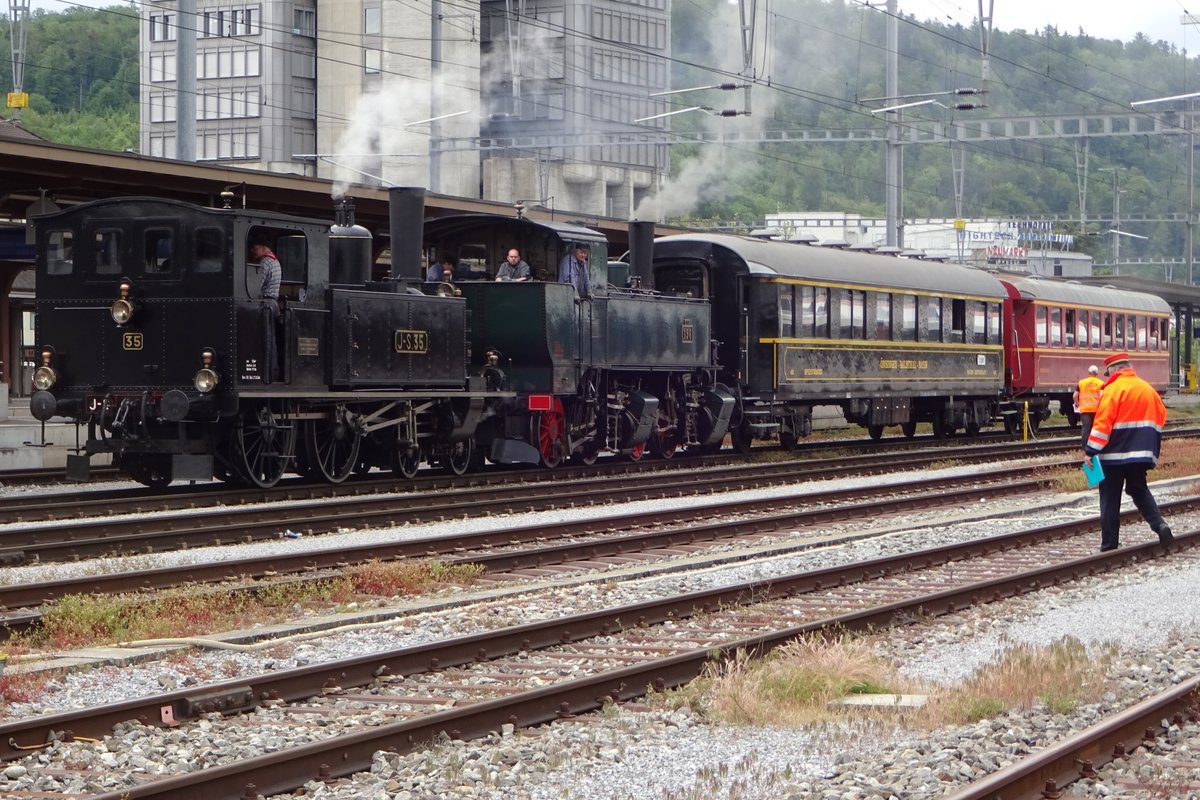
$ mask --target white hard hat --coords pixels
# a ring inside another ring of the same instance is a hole
[[[1088,372],[1093,375],[1098,374],[1098,368],[1095,364],[1088,367]]]

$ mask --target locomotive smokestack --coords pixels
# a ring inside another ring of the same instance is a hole
[[[631,274],[635,279],[634,285],[642,289],[653,289],[652,263],[653,255],[653,246],[655,223],[651,221],[643,221],[631,220],[628,224],[628,231],[630,254],[630,264]]]
[[[389,189],[389,211],[391,266],[390,274],[393,279],[404,278],[422,281],[424,271],[421,263],[423,236],[424,204],[425,189],[421,187],[394,187]]]

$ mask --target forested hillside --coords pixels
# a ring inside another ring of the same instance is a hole
[[[987,106],[965,111],[929,104],[905,110],[904,122],[916,125],[991,117],[1129,112],[1129,102],[1200,89],[1200,65],[1167,45],[1140,38],[1125,43],[1055,30],[995,32],[991,42],[990,93],[984,98],[928,94],[981,86],[978,30],[904,18],[900,25],[899,93],[952,104],[966,100]],[[756,29],[751,115],[728,118],[693,112],[671,118],[676,131],[706,126],[710,133],[882,129],[885,88],[886,15],[849,0],[792,0],[773,4]],[[31,94],[31,107],[22,113],[22,125],[54,142],[116,150],[137,146],[137,10],[128,4],[101,10],[78,8],[62,13],[34,12],[29,21],[24,89]],[[879,215],[884,213],[883,146],[872,142],[683,145],[672,148],[673,172],[682,173],[688,164],[713,174],[695,183],[699,206],[688,210],[690,218],[757,224],[767,212],[804,209],[841,210]],[[1132,221],[1122,227],[1150,238],[1123,242],[1122,254],[1181,252],[1185,230],[1179,223],[1134,223],[1131,218],[1187,212],[1187,136],[1092,137],[1087,192],[1089,216],[1112,216],[1114,169],[1119,173],[1121,213]],[[968,144],[963,169],[963,215],[1078,216],[1077,147],[1071,139],[1010,140],[1002,138]],[[705,86],[736,79],[743,68],[737,7],[724,0],[688,0],[673,3],[672,78],[675,87]],[[904,216],[955,217],[954,173],[947,143],[906,145]],[[674,96],[674,109],[702,104],[744,111],[743,91]],[[9,26],[0,21],[0,84],[11,89]]]
[[[113,150],[136,147],[138,139],[138,61],[137,42],[138,20],[136,7],[128,5],[101,10],[74,8],[62,13],[33,12],[28,21],[23,90],[30,94],[30,108],[21,111],[21,123],[26,129],[57,143]],[[0,89],[12,91],[11,32],[6,16],[0,26]]]

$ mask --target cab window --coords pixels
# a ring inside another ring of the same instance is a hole
[[[122,246],[123,237],[122,231],[114,229],[102,229],[96,231],[93,246],[94,270],[96,274],[105,275],[119,274],[123,271]]]
[[[143,254],[144,270],[146,274],[163,274],[171,271],[173,267],[173,261],[172,257],[174,244],[172,233],[169,229],[161,228],[147,228],[143,235]]]
[[[57,230],[49,232],[47,239],[46,262],[47,275],[62,275],[71,274],[73,270],[73,252],[74,248],[73,231],[69,230]]]
[[[193,269],[197,272],[204,273],[213,273],[222,271],[224,249],[222,231],[218,228],[198,228],[195,233]]]

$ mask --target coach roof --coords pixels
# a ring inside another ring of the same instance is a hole
[[[654,243],[654,260],[677,258],[713,258],[718,268],[731,268],[759,276],[774,275],[823,283],[889,290],[897,289],[949,294],[1000,298],[1006,296],[1006,290],[993,275],[976,268],[953,264],[817,247],[724,234],[684,234],[659,238]]]
[[[1135,312],[1170,313],[1171,307],[1166,301],[1155,295],[1110,287],[1104,287],[1015,275],[1002,274],[997,276],[1003,282],[1013,287],[1022,299],[1081,306],[1091,306]]]

